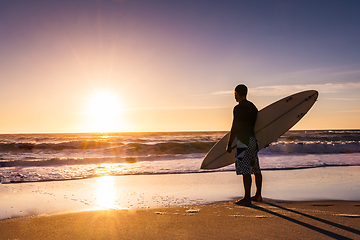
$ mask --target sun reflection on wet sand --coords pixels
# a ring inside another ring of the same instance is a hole
[[[106,208],[107,209],[118,209],[115,205],[116,197],[116,190],[114,187],[114,178],[111,176],[103,176],[105,177],[101,177],[97,178],[97,195],[96,199],[97,201],[97,207],[98,207],[102,209]]]

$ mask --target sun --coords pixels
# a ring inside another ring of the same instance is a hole
[[[119,103],[116,95],[112,93],[108,92],[97,92],[95,95],[90,98],[89,105],[89,113],[93,116],[98,116],[100,115],[105,117],[109,117],[113,116],[119,106]]]
[[[86,112],[87,118],[86,131],[91,132],[111,132],[118,131],[124,128],[122,116],[123,108],[118,95],[110,91],[97,91],[88,98],[87,104],[87,108]]]

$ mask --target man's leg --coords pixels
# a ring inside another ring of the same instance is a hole
[[[262,174],[260,173],[254,174],[255,176],[256,193],[255,196],[254,196],[250,199],[257,202],[262,202],[262,193],[261,195],[262,187]]]
[[[244,174],[243,177],[243,184],[245,193],[244,197],[236,202],[235,203],[239,205],[247,205],[251,204],[251,196],[250,198],[251,190],[251,185],[252,181],[251,176],[250,174]]]
[[[251,187],[252,182],[251,175],[249,174],[245,174],[247,175],[243,175],[243,182],[245,193],[244,199],[245,199],[250,201]]]

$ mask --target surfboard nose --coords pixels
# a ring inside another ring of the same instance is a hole
[[[315,102],[316,101],[319,95],[319,92],[316,90],[311,90],[307,91],[309,92],[309,97],[306,99],[304,100],[308,100],[314,98]]]

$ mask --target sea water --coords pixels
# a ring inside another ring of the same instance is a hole
[[[171,132],[149,133],[103,133],[29,134],[6,134],[0,135],[0,179],[2,183],[49,181],[77,179],[111,175],[174,174],[181,173],[194,173],[214,171],[234,171],[234,164],[216,170],[201,170],[200,166],[203,159],[212,146],[226,134],[226,132]],[[360,130],[323,130],[321,131],[289,131],[264,149],[259,152],[261,170],[282,170],[325,167],[330,166],[360,166]]]

